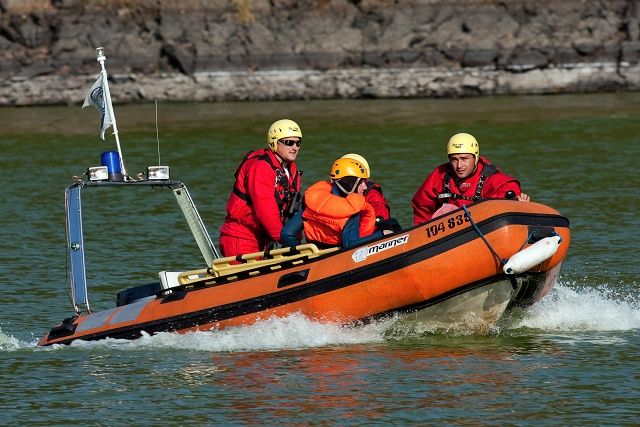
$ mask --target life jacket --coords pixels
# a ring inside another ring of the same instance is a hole
[[[354,193],[349,193],[345,198],[332,193],[332,184],[326,181],[320,181],[309,188],[305,193],[305,209],[303,213],[303,225],[306,238],[308,242],[318,242],[322,244],[337,245],[341,243],[341,235],[345,225],[350,218],[355,215],[360,215],[360,227],[359,231],[361,237],[367,236],[374,232],[376,219],[375,212],[372,206],[366,202],[364,196]]]
[[[267,162],[271,167],[276,175],[276,179],[274,185],[274,197],[283,220],[291,202],[296,194],[300,192],[300,187],[302,171],[298,170],[294,163],[290,164],[291,171],[288,173],[293,174],[293,178],[290,180],[287,172],[284,167],[278,162],[274,161],[273,155],[266,149],[259,149],[261,150],[250,151],[244,154],[242,161],[234,173],[235,180],[232,192],[249,206],[251,206],[250,196],[245,192],[244,183],[237,180],[240,172],[248,160],[253,159],[261,160]]]
[[[458,199],[476,202],[481,200],[481,193],[487,178],[498,172],[498,169],[492,164],[485,161],[482,158],[478,160],[483,166],[483,168],[476,186],[474,196],[464,196],[460,194],[452,192],[450,187],[451,173],[450,167],[448,167],[443,177],[443,182],[442,191],[437,195],[438,199],[445,203],[450,199]]]

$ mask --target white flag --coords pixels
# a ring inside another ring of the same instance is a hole
[[[100,137],[103,141],[105,139],[104,135],[106,130],[112,125],[112,120],[106,105],[104,94],[105,91],[103,83],[103,75],[101,74],[100,76],[92,86],[89,91],[84,101],[82,108],[89,106],[93,106],[98,109],[101,115],[101,122]]]

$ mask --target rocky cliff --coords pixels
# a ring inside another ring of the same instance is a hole
[[[114,101],[172,100],[176,101],[383,97],[467,96],[490,94],[548,93],[640,89],[640,0],[270,0],[0,0],[0,105],[21,105],[80,102],[99,71],[93,48],[105,47]]]

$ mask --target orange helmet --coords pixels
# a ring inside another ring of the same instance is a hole
[[[337,180],[348,176],[352,176],[360,178],[368,178],[368,172],[364,165],[360,162],[351,158],[342,157],[334,161],[330,170],[330,176],[332,180]]]
[[[366,173],[366,179],[370,178],[370,172],[371,172],[367,161],[364,157],[358,154],[354,153],[349,153],[344,155],[341,157],[355,160],[359,162],[364,166]]]
[[[355,192],[363,179],[367,179],[368,175],[368,172],[362,163],[351,158],[346,158],[342,157],[334,161],[330,170],[330,176],[332,180],[341,191],[346,194]]]

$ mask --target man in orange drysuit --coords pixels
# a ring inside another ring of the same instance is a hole
[[[373,239],[383,237],[383,231],[377,230],[375,210],[371,204],[366,201],[363,194],[366,190],[366,171],[362,163],[351,158],[339,158],[332,165],[330,172],[331,181],[320,181],[311,186],[305,193],[303,210],[295,215],[285,226],[282,231],[282,243],[286,246],[294,246],[299,244],[299,232],[303,230],[308,243],[313,243],[320,247],[340,246],[344,248],[356,246]]]

